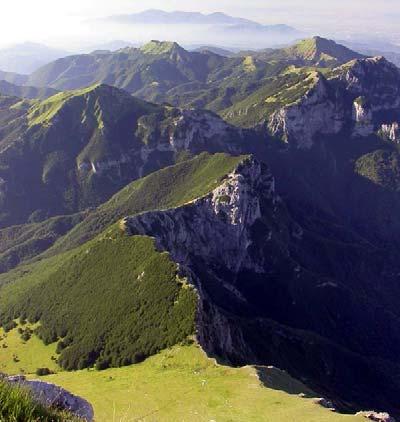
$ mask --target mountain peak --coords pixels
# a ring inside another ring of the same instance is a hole
[[[104,84],[96,84],[83,89],[72,91],[62,92],[51,97],[32,106],[28,116],[28,119],[31,126],[36,125],[49,125],[60,112],[68,107],[72,110],[82,110],[81,116],[86,115],[88,110],[96,117],[99,121],[105,117],[110,119],[117,118],[127,109],[137,105],[141,108],[153,107],[151,104],[133,97],[125,91],[110,85]]]
[[[185,51],[177,42],[165,41],[153,40],[148,43],[142,46],[140,50],[144,53],[147,54],[151,54],[158,55],[167,54],[178,51],[181,52],[181,51]]]
[[[303,39],[294,45],[283,50],[287,56],[299,60],[303,60],[308,62],[312,62],[317,65],[326,65],[343,64],[352,60],[357,59],[364,58],[364,56],[351,50],[344,46],[336,43],[335,41],[316,36],[308,39]]]

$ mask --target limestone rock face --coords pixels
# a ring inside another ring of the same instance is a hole
[[[205,151],[214,152],[226,152],[236,154],[241,153],[242,149],[240,142],[244,139],[240,129],[233,127],[211,112],[200,110],[181,110],[175,109],[169,117],[160,117],[159,121],[149,120],[147,115],[138,120],[136,135],[138,142],[135,148],[128,149],[119,155],[106,160],[87,161],[78,161],[77,166],[79,172],[84,173],[89,172],[103,174],[114,171],[121,173],[124,167],[128,165],[133,168],[142,169],[148,165],[148,161],[155,155],[172,155],[184,151],[188,151],[195,154]],[[142,176],[144,172],[139,170],[137,176]]]
[[[241,131],[229,125],[213,113],[191,109],[189,110],[184,110],[180,116],[174,119],[168,127],[169,133],[169,141],[171,150],[176,151],[183,150],[198,151],[204,151],[209,145],[213,148],[218,148],[227,152],[236,153],[240,152],[239,146],[232,143],[232,139],[237,138]]]
[[[400,130],[399,123],[395,122],[391,124],[382,124],[380,132],[382,137],[387,140],[391,141],[395,143],[400,143]]]
[[[11,376],[5,378],[6,381],[11,383],[20,385],[27,388],[32,391],[34,398],[45,406],[59,408],[67,411],[89,422],[93,421],[94,415],[93,406],[83,398],[73,395],[64,389],[53,384],[38,380],[28,380],[23,376]]]
[[[382,56],[355,60],[341,67],[343,73],[337,78],[345,83],[345,87],[347,91],[358,96],[368,96],[369,100],[375,100],[381,103],[388,102],[392,107],[394,100],[398,105],[397,95],[400,89],[399,82],[399,71],[397,67]]]
[[[358,97],[353,103],[353,119],[355,123],[354,126],[354,130],[353,135],[363,136],[367,136],[371,134],[374,130],[372,110],[368,106],[363,103],[363,97]]]
[[[337,135],[343,131],[350,130],[352,137],[363,137],[377,134],[381,130],[387,135],[388,139],[396,142],[396,128],[391,125],[395,118],[388,123],[388,116],[398,116],[400,109],[400,73],[396,66],[381,57],[354,60],[334,70],[333,74],[327,79],[321,75],[317,75],[315,83],[311,85],[306,94],[294,103],[283,107],[272,114],[268,122],[268,129],[272,135],[280,138],[292,146],[301,149],[310,149],[320,137]]]
[[[308,149],[312,147],[314,139],[316,135],[333,134],[339,133],[343,127],[344,123],[343,109],[334,100],[330,91],[328,83],[320,74],[316,83],[301,100],[294,104],[283,108],[274,113],[271,118],[269,124],[269,128],[272,135],[280,137],[290,144],[294,144],[301,149]]]
[[[240,165],[213,191],[208,195],[179,208],[162,211],[149,212],[127,219],[126,224],[131,234],[151,235],[155,237],[159,248],[170,252],[174,260],[180,264],[187,265],[199,259],[219,262],[232,272],[237,272],[244,266],[257,269],[259,264],[248,258],[248,248],[251,244],[250,229],[257,219],[261,217],[259,192],[272,197],[274,193],[274,181],[259,162],[249,158]]]

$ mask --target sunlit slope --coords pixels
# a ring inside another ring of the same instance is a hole
[[[113,421],[156,421],[161,422],[184,421],[217,421],[226,422],[230,421],[289,422],[327,422],[364,421],[361,417],[349,416],[337,414],[315,404],[311,400],[262,386],[254,368],[246,367],[239,369],[217,365],[214,360],[207,358],[196,345],[175,347],[150,358],[143,363],[127,367],[102,371],[89,370],[74,372],[65,372],[45,377],[45,380],[58,384],[88,399],[94,406],[96,421],[100,422]]]

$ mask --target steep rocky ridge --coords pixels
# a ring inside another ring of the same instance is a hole
[[[301,97],[295,102],[279,109],[270,116],[265,116],[271,134],[280,138],[301,148],[311,148],[318,136],[328,135],[359,136],[363,137],[381,134],[387,139],[396,141],[396,128],[400,106],[399,102],[400,74],[398,68],[382,57],[359,59],[350,62],[336,69],[324,76],[319,74],[316,83]],[[301,141],[296,145],[296,139]]]
[[[274,181],[267,169],[252,159],[248,159],[226,178],[223,184],[207,195],[179,208],[145,213],[125,219],[124,224],[131,235],[140,234],[154,236],[160,249],[170,252],[173,259],[179,263],[182,273],[190,279],[201,295],[197,319],[198,339],[207,352],[236,364],[269,362],[308,382],[311,386],[333,398],[341,409],[374,407],[397,412],[396,397],[400,388],[391,377],[400,373],[400,367],[396,357],[400,347],[399,315],[390,312],[379,313],[380,306],[363,294],[367,290],[376,290],[375,285],[382,275],[375,267],[376,261],[362,270],[358,260],[344,259],[351,277],[338,267],[327,270],[322,263],[334,254],[358,254],[362,262],[377,251],[372,248],[357,246],[351,241],[341,241],[333,234],[330,244],[298,225],[289,215],[274,189]],[[377,382],[385,382],[385,392],[371,397],[366,391],[374,392]],[[310,260],[309,253],[320,250],[318,259]],[[390,325],[391,331],[390,342],[383,327]],[[369,279],[363,279],[363,273],[369,273]]]

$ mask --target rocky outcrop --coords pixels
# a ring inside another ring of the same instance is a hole
[[[400,130],[399,123],[395,122],[391,124],[382,124],[381,128],[379,132],[382,137],[386,140],[396,143],[400,143]]]
[[[319,405],[323,407],[332,411],[336,411],[334,404],[331,401],[324,398],[315,398],[313,401],[314,403]]]
[[[337,134],[341,131],[344,125],[344,117],[342,104],[338,104],[335,97],[333,97],[328,83],[322,75],[317,75],[316,80],[312,87],[300,100],[293,104],[282,108],[272,115],[268,124],[269,131],[273,135],[281,138],[288,143],[300,149],[308,149],[312,147],[316,136],[319,135]]]
[[[88,161],[81,162],[77,165],[79,172],[85,172],[92,171],[93,174],[101,174],[113,169],[120,169],[122,165],[130,164],[131,158],[127,155],[123,155],[117,159],[113,159],[111,160],[87,162]]]
[[[204,349],[211,354],[230,355],[247,355],[250,360],[253,354],[244,337],[242,328],[236,325],[229,315],[212,305],[213,301],[204,285],[206,278],[213,281],[215,288],[238,303],[246,303],[246,300],[235,286],[235,277],[243,270],[262,273],[267,257],[253,250],[253,227],[261,217],[263,207],[266,200],[272,209],[279,206],[279,199],[275,194],[275,183],[267,168],[252,158],[247,158],[215,189],[207,195],[183,206],[169,210],[150,212],[124,219],[122,225],[130,235],[147,235],[155,237],[158,248],[169,252],[174,261],[178,263],[182,272],[197,288],[200,297],[198,311],[197,336]],[[199,267],[208,268],[201,276],[198,272]],[[226,281],[220,271],[230,275]]]
[[[15,384],[28,389],[32,392],[34,399],[47,407],[52,407],[65,410],[80,418],[89,422],[93,421],[94,415],[93,408],[89,402],[82,398],[74,395],[62,388],[53,384],[37,380],[28,380],[23,376],[12,376],[4,378],[4,380],[10,383]]]
[[[368,411],[363,411],[365,412],[361,412],[357,413],[357,416],[362,416],[371,421],[378,422],[395,422],[397,421],[388,414],[389,413],[384,412],[378,413],[380,412]]]
[[[366,96],[371,102],[386,103],[391,107],[400,105],[400,99],[398,96],[400,89],[399,69],[393,64],[383,57],[379,56],[375,57],[355,60],[344,65],[339,70],[339,75],[337,79],[343,82],[346,90],[352,94],[358,96]]]
[[[292,104],[283,107],[272,114],[268,122],[268,129],[271,134],[300,149],[308,149],[312,147],[319,136],[327,135],[332,136],[350,128],[352,136],[369,136],[381,130],[388,135],[389,141],[396,139],[396,128],[387,124],[387,116],[397,116],[400,110],[400,73],[396,66],[381,57],[354,60],[334,70],[333,75],[327,80],[321,75],[317,75],[315,81],[305,95]]]
[[[251,227],[261,216],[260,197],[265,196],[274,197],[274,180],[261,164],[250,157],[244,161],[215,189],[209,194],[181,207],[163,211],[150,212],[126,219],[125,223],[129,230],[130,234],[145,234],[155,237],[159,248],[170,252],[174,260],[182,265],[188,266],[198,259],[218,263],[234,273],[245,267],[251,268],[257,271],[262,266],[262,262],[256,262],[248,257],[248,250],[251,244],[250,231]]]
[[[355,97],[353,104],[353,118],[354,126],[353,135],[358,136],[368,136],[379,131],[383,125],[382,130],[387,131],[386,116],[397,114],[400,108],[400,73],[397,67],[388,61],[383,57],[375,57],[353,61],[339,68],[339,76],[333,79],[340,82],[347,93]],[[392,138],[394,134],[390,134]]]
[[[372,110],[365,103],[365,99],[362,97],[358,97],[353,103],[353,119],[354,123],[353,135],[360,136],[367,136],[371,134],[374,130]]]
[[[179,264],[180,271],[197,289],[199,298],[196,325],[198,341],[207,353],[236,365],[250,364],[271,365],[284,369],[292,376],[303,381],[322,396],[331,399],[337,409],[351,410],[369,407],[392,410],[396,391],[388,389],[390,395],[371,398],[365,391],[375,391],[375,381],[398,371],[395,364],[382,369],[374,356],[391,357],[385,345],[370,338],[381,338],[382,327],[389,325],[395,327],[394,316],[381,312],[353,287],[356,282],[368,290],[367,281],[355,281],[354,274],[358,274],[351,257],[341,258],[334,270],[339,272],[334,276],[323,275],[326,270],[309,261],[309,256],[322,255],[324,260],[338,252],[321,238],[310,238],[310,234],[293,221],[275,191],[274,180],[268,169],[253,158],[247,158],[210,193],[178,208],[148,212],[123,219],[122,229],[132,235],[146,235],[154,237],[158,248],[169,253],[172,259]],[[352,278],[341,271],[342,265],[350,265]],[[400,349],[400,345],[394,339],[390,347],[394,354]],[[353,407],[347,403],[360,404]],[[355,389],[354,384],[363,386]]]
[[[136,135],[138,141],[135,148],[128,149],[117,157],[104,160],[78,160],[77,167],[80,173],[91,172],[95,174],[103,174],[116,169],[121,173],[121,168],[129,164],[138,170],[138,176],[143,176],[143,168],[147,166],[149,159],[155,155],[166,154],[174,154],[184,151],[188,151],[195,154],[205,151],[214,152],[226,152],[234,154],[242,153],[242,145],[243,135],[241,130],[230,125],[224,121],[218,116],[210,112],[201,110],[184,110],[174,109],[169,111],[173,116],[161,116],[157,122],[147,116],[138,119]]]
[[[241,150],[241,144],[233,142],[241,137],[241,130],[233,127],[227,123],[218,116],[210,112],[192,109],[188,110],[183,110],[180,116],[174,119],[168,126],[170,148],[174,151],[189,150],[195,152],[205,151],[209,148],[221,150],[230,153],[239,153]]]

